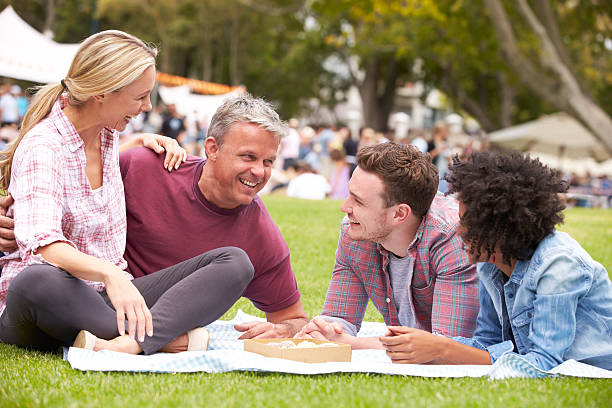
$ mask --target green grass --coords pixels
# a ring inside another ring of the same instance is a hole
[[[71,406],[194,406],[223,407],[229,406],[276,407],[313,406],[351,407],[372,406],[466,406],[551,406],[609,407],[612,399],[611,382],[606,380],[570,379],[566,378],[537,380],[516,379],[503,381],[490,381],[483,379],[439,379],[361,374],[338,374],[311,376],[241,372],[218,374],[150,374],[81,372],[71,369],[59,354],[38,353],[0,344],[0,407]],[[292,262],[299,283],[305,309],[312,316],[320,312],[332,267],[341,217],[339,201],[311,202],[273,196],[264,198],[268,209],[280,228],[291,250]],[[565,224],[561,228],[580,241],[588,252],[612,272],[612,210],[573,209],[567,211]],[[239,307],[250,314],[264,315],[242,298],[225,316],[233,316]],[[371,306],[366,315],[366,320],[383,321]]]

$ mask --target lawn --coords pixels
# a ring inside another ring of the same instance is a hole
[[[367,406],[491,406],[550,406],[611,407],[612,383],[608,380],[566,379],[488,381],[484,379],[433,379],[363,374],[338,374],[310,376],[232,372],[224,374],[178,374],[84,373],[71,369],[59,354],[38,353],[0,344],[0,407],[31,406],[174,406],[178,407],[199,406],[221,407],[232,406],[258,406],[281,407],[312,406],[354,407]],[[265,197],[268,209],[280,228],[291,250],[292,262],[299,283],[305,309],[312,316],[320,312],[332,267],[341,214],[339,201],[310,202],[277,196]],[[566,212],[566,222],[561,228],[575,237],[596,260],[612,272],[612,210],[572,209]],[[248,301],[241,299],[225,317],[233,316],[238,307],[249,313],[261,315]],[[366,313],[366,320],[383,321],[371,306]]]

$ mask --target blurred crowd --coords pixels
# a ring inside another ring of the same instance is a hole
[[[566,177],[569,183],[569,188],[567,196],[567,202],[569,206],[590,207],[595,207],[610,208],[612,205],[612,180],[605,175],[594,177],[587,172],[584,176],[580,176],[574,173]]]
[[[460,129],[455,129],[444,121],[437,122],[431,129],[414,129],[403,135],[396,135],[393,129],[383,134],[367,127],[361,128],[354,137],[347,125],[309,124],[301,126],[297,119],[289,119],[290,132],[281,142],[279,153],[271,178],[261,194],[285,194],[291,197],[309,199],[345,199],[348,195],[348,182],[354,169],[357,152],[361,147],[390,141],[413,145],[422,152],[429,154],[439,171],[440,179],[439,189],[443,194],[449,189],[443,178],[454,155],[464,158],[473,152],[489,149],[485,134],[481,132],[469,134]],[[181,116],[173,104],[163,107],[159,105],[145,116],[134,119],[122,137],[129,138],[133,133],[144,132],[160,133],[176,139],[191,154],[204,157],[203,142],[206,137],[208,118],[199,118],[195,115]],[[611,181],[606,177],[592,177],[588,174],[581,177],[572,174],[566,176],[570,183],[568,202],[569,206],[609,207],[612,196]]]
[[[361,147],[390,141],[413,145],[422,152],[428,153],[439,170],[440,178],[439,190],[444,193],[449,189],[443,177],[453,156],[468,157],[472,152],[488,149],[488,144],[484,133],[469,134],[453,128],[443,121],[438,122],[430,129],[412,129],[404,135],[396,135],[393,129],[383,134],[367,127],[362,128],[354,136],[346,125],[308,124],[301,126],[297,119],[289,119],[290,132],[281,142],[279,153],[271,178],[261,194],[285,194],[292,197],[308,199],[345,199],[348,195],[348,182],[354,169],[357,152]],[[210,118],[196,115],[181,115],[173,104],[157,104],[153,110],[134,118],[120,136],[124,141],[141,132],[158,133],[175,139],[192,155],[205,156],[203,146]],[[612,182],[607,176],[591,177],[588,173],[583,176],[572,174],[566,176],[570,184],[568,197],[568,205],[590,207],[610,207],[612,203]],[[28,100],[18,85],[8,83],[0,86],[0,114],[2,121],[0,132],[0,150],[17,137],[19,125],[27,109]]]
[[[1,119],[0,136],[0,149],[3,150],[5,146],[17,137],[18,133],[18,127],[22,119],[26,112],[28,104],[28,100],[25,96],[20,86],[13,84],[4,84],[0,86],[0,115]]]

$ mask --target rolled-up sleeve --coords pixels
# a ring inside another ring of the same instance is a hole
[[[502,335],[502,329],[500,321],[490,295],[482,282],[480,285],[480,307],[477,319],[476,328],[473,337],[453,337],[454,340],[472,347],[488,351],[490,355],[492,364],[503,354],[512,351],[514,347],[511,341],[504,341]]]
[[[432,259],[436,272],[436,278],[433,299],[431,321],[432,332],[452,336],[472,336],[475,328],[479,307],[479,282],[476,271],[476,267],[468,262],[461,240],[457,234],[454,233],[447,238],[436,243]]]
[[[358,276],[352,271],[347,258],[348,244],[348,239],[345,234],[343,227],[342,229],[337,248],[334,268],[326,296],[322,312],[323,316],[337,317],[351,324],[357,333],[362,323],[365,313],[369,297],[367,292]]]
[[[9,190],[15,201],[12,209],[15,222],[15,235],[21,257],[28,263],[27,258],[33,258],[39,262],[43,262],[42,258],[34,253],[41,247],[57,241],[63,241],[75,245],[67,240],[62,231],[63,199],[64,188],[58,164],[62,162],[61,155],[48,146],[42,145],[28,145],[23,147],[15,157],[12,170],[13,178],[20,179],[20,183],[11,183]]]

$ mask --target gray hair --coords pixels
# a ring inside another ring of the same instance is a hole
[[[208,136],[213,137],[220,147],[223,143],[223,139],[233,125],[237,123],[252,123],[273,134],[279,142],[282,138],[288,134],[289,129],[287,123],[282,121],[271,105],[267,102],[260,98],[256,98],[249,94],[243,94],[238,96],[227,99],[216,111],[212,118],[208,131]]]

